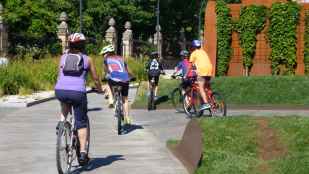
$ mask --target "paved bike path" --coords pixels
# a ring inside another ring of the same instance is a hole
[[[164,143],[158,139],[154,133],[145,125],[139,125],[138,120],[128,134],[118,136],[115,127],[116,122],[113,114],[113,110],[107,108],[102,95],[90,94],[88,96],[90,109],[89,116],[91,124],[91,146],[90,155],[92,159],[91,164],[82,170],[78,170],[74,173],[79,173],[130,174],[185,174],[187,172],[180,162],[167,150]],[[58,101],[54,100],[49,102],[10,112],[3,117],[0,122],[0,173],[21,174],[56,174],[55,146],[56,142],[55,128],[59,107]],[[138,111],[138,114],[147,116],[147,111],[142,112]]]

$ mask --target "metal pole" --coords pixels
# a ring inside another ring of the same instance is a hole
[[[202,0],[199,12],[198,23],[198,38],[200,36],[201,22],[201,18],[202,10],[207,0]]]
[[[160,22],[159,24],[160,20],[159,22],[160,10],[160,0],[158,0],[157,3],[157,13],[156,11],[157,15],[157,22],[156,26],[157,36],[157,47],[158,55],[159,59],[161,59],[161,55],[159,51],[160,51],[159,38],[159,28]]]
[[[79,29],[81,34],[83,31],[83,14],[82,13],[83,9],[83,5],[82,0],[79,0],[79,23],[80,21],[79,26],[80,28]]]

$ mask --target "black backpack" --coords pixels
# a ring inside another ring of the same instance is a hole
[[[70,54],[66,54],[66,55],[63,67],[63,74],[66,76],[81,76],[84,70],[84,61],[82,55],[78,54],[74,54],[68,53]]]
[[[155,59],[153,59],[149,64],[149,75],[154,76],[159,76],[160,74],[160,66],[159,62]]]

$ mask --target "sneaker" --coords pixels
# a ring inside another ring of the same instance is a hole
[[[59,129],[62,124],[63,126],[63,121],[59,121],[57,124],[56,129],[56,135],[58,135]]]
[[[82,152],[81,151],[80,156],[78,160],[79,164],[82,166],[84,166],[88,164],[89,160],[88,154],[86,152]]]
[[[205,110],[210,108],[210,105],[207,103],[206,103],[202,105],[201,104],[200,111]]]
[[[63,121],[60,121],[57,123],[56,130],[59,130],[59,128],[61,125],[62,123],[63,125]]]

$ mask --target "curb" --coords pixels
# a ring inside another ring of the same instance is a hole
[[[20,108],[31,107],[31,106],[39,104],[56,99],[55,95],[53,93],[51,96],[42,98],[40,99],[34,99],[34,101],[29,101],[27,102],[26,98],[24,101],[21,99],[17,101],[13,102],[7,101],[8,102],[2,101],[0,99],[0,107],[5,107]],[[135,84],[130,85],[130,88],[137,88],[139,87],[139,83],[135,83]],[[91,88],[87,87],[87,93],[91,93]]]

